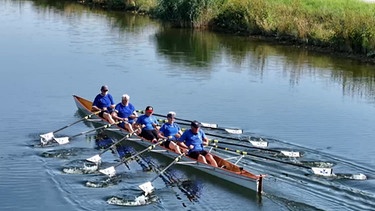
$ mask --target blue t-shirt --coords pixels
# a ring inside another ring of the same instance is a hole
[[[159,130],[161,132],[162,132],[165,137],[172,136],[173,136],[171,140],[176,140],[176,139],[175,135],[181,130],[180,126],[178,124],[174,123],[171,124],[167,122],[168,123],[164,123]]]
[[[115,110],[117,113],[118,117],[123,118],[128,118],[128,122],[132,124],[134,121],[134,119],[128,117],[131,115],[132,115],[135,110],[135,107],[130,103],[129,102],[127,106],[122,104],[123,103],[119,103],[115,106]]]
[[[138,117],[137,121],[136,123],[141,125],[145,125],[145,127],[141,130],[154,130],[153,124],[158,124],[158,123],[157,119],[153,116],[141,115],[143,116]]]
[[[198,133],[196,134],[195,134],[189,129],[190,130],[186,130],[178,140],[180,142],[185,142],[186,145],[189,149],[190,147],[188,146],[192,145],[195,147],[188,152],[199,151],[200,151],[204,150],[203,145],[203,140],[206,136],[203,130],[199,129]]]
[[[102,94],[98,94],[95,98],[93,104],[93,106],[97,106],[98,108],[103,109],[105,106],[109,112],[113,109],[110,108],[110,106],[115,104],[113,98],[111,94],[107,94],[103,96]]]

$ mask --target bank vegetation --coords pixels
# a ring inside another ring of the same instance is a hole
[[[112,10],[128,10],[146,14],[169,23],[175,27],[181,27],[202,28],[247,36],[255,36],[279,41],[290,44],[328,50],[332,52],[354,56],[374,63],[375,57],[375,4],[363,2],[359,0],[247,0],[84,0],[85,4],[97,5]]]

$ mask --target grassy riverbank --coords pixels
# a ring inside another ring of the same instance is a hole
[[[236,0],[90,0],[86,3],[99,4],[111,9],[131,10],[146,13],[155,18],[167,21],[176,27],[206,28],[218,31],[249,36],[258,36],[288,43],[328,50],[332,52],[342,53],[375,62],[375,4],[368,3],[357,0]]]

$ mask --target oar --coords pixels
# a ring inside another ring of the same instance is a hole
[[[202,125],[202,127],[207,128],[214,130],[220,130],[228,132],[226,133],[235,134],[242,134],[243,132],[243,130],[242,129],[232,128],[225,128],[219,127],[217,126],[213,127],[207,123],[201,123]],[[190,123],[180,122],[175,122],[181,125],[190,125]],[[158,119],[159,122],[167,122],[167,120],[165,119]],[[176,120],[178,120],[177,117]]]
[[[88,161],[95,163],[99,163],[101,160],[101,155],[103,154],[124,140],[135,134],[136,134],[136,132],[140,129],[136,129],[133,133],[130,133],[126,135],[122,138],[104,150],[102,152],[91,157],[86,159]]]
[[[201,121],[201,124],[206,126],[207,127],[215,128],[219,126],[218,125],[213,123],[202,123]],[[189,120],[175,117],[176,120],[188,122],[190,123],[193,120]],[[164,115],[153,113],[153,115],[160,117],[165,117],[165,115]],[[146,112],[143,110],[136,110],[136,112],[143,114]]]
[[[114,166],[109,167],[105,169],[99,170],[99,172],[100,172],[110,177],[111,177],[115,176],[116,172],[115,168],[121,165],[121,164],[133,159],[134,158],[146,152],[150,151],[156,147],[156,146],[161,144],[167,140],[164,139],[157,142],[158,143],[153,144],[141,151],[129,157],[122,159],[119,163]]]
[[[48,142],[49,141],[53,140],[54,136],[54,133],[56,133],[71,126],[76,124],[84,120],[86,120],[90,118],[94,115],[96,115],[101,112],[99,111],[92,113],[72,123],[67,125],[52,132],[47,133],[43,134],[40,135],[41,139],[41,143],[44,144]]]
[[[314,174],[324,176],[334,176],[332,168],[327,168],[313,167],[309,167],[298,163],[294,163],[281,160],[264,156],[253,154],[246,151],[236,150],[224,147],[221,147],[216,144],[209,144],[209,146],[226,151],[228,151],[236,153],[241,155],[250,156],[261,158],[281,163],[295,166],[307,169],[312,170]]]
[[[154,189],[153,185],[152,187],[152,182],[155,180],[169,168],[174,164],[181,160],[184,155],[185,157],[185,154],[183,153],[175,158],[171,163],[159,172],[158,173],[153,179],[140,185],[139,184],[139,188],[145,192],[145,196],[146,196],[151,193]]]
[[[223,141],[215,140],[208,140],[211,142],[215,143],[219,143],[229,145],[242,147],[246,148],[259,150],[264,151],[279,153],[283,154],[284,156],[291,157],[300,157],[301,155],[301,153],[299,152],[289,151],[279,150],[263,148],[249,146],[241,144],[227,142]]]
[[[249,140],[249,141],[253,146],[261,148],[266,148],[268,146],[268,142],[261,138],[260,137],[260,141],[255,141]],[[207,132],[205,132],[205,134],[211,136],[219,138],[228,139],[237,141],[240,139],[231,137],[215,134]]]
[[[75,137],[89,133],[99,129],[102,129],[112,127],[110,126],[115,125],[120,123],[123,121],[118,121],[120,122],[116,122],[112,124],[107,124],[97,128],[95,128],[91,130],[85,131],[69,137],[54,138],[53,140],[55,140],[59,145],[60,143],[60,145],[69,143],[69,140],[73,139]]]

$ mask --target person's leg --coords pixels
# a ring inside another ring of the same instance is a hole
[[[103,113],[103,118],[105,118],[110,124],[114,124],[115,122],[110,114],[106,112]]]
[[[139,135],[142,137],[146,139],[147,140],[151,141],[155,138],[154,137],[150,130],[142,130],[141,134]]]
[[[134,133],[134,131],[131,124],[130,124],[126,122],[125,121],[125,125],[124,125],[126,130],[130,133]]]
[[[215,160],[211,154],[207,153],[205,156],[205,157],[212,166],[217,167],[218,167],[216,160]]]
[[[202,162],[206,164],[208,164],[206,159],[203,155],[199,155],[198,157],[198,161]]]
[[[181,154],[182,154],[180,148],[177,144],[172,141],[170,141],[169,146],[169,148],[176,152],[176,153]]]

